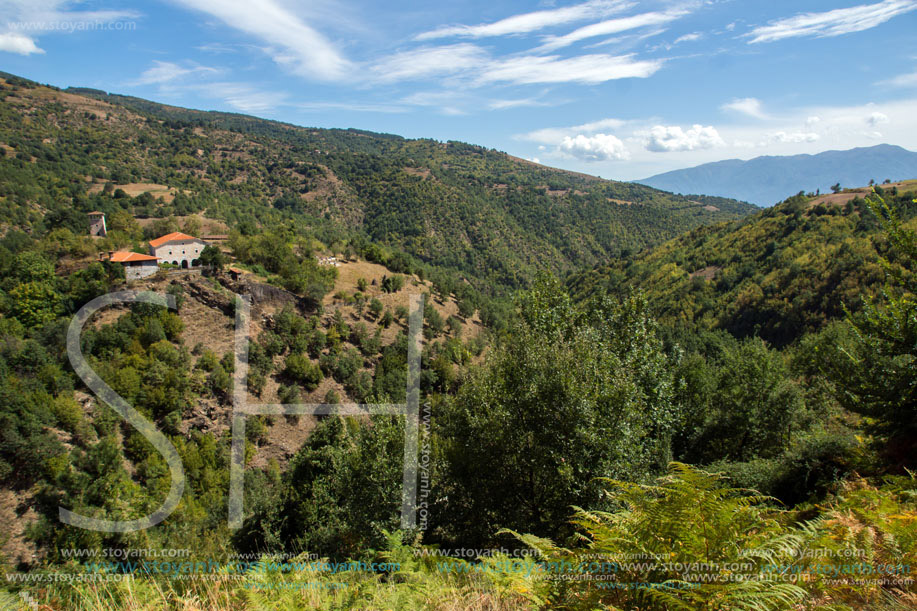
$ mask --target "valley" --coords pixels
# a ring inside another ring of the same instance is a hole
[[[7,74],[0,81],[0,480],[0,516],[17,526],[0,543],[6,581],[0,603],[29,601],[48,609],[597,609],[905,609],[915,601],[914,497],[917,180],[840,187],[830,194],[800,191],[767,209],[713,195],[685,196],[554,168],[484,147],[353,130],[309,128],[232,113],[196,111],[82,87],[63,90]],[[141,303],[104,309],[84,328],[79,345],[93,371],[161,435],[170,454],[87,387],[68,353],[67,331],[75,315],[91,300],[119,290],[174,296],[176,310]],[[406,415],[248,416],[242,434],[233,416],[233,394],[241,391],[253,404],[413,404]],[[62,522],[60,509],[104,520],[135,521],[154,514],[175,485],[174,457],[182,467],[180,500],[152,528],[93,530]],[[237,294],[253,298],[247,376],[237,378],[234,333]],[[411,296],[423,296],[419,370],[409,368],[408,306]],[[851,556],[893,572],[867,584],[842,570]],[[244,488],[240,529],[229,520],[235,486]],[[180,550],[183,563],[148,562]],[[106,549],[131,562],[97,561]],[[44,576],[79,576],[44,584]],[[231,465],[244,466],[234,484]]]

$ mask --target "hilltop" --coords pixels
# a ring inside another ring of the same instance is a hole
[[[917,180],[886,185],[851,189],[828,195],[798,195],[740,221],[696,229],[627,260],[618,261],[570,276],[568,283],[572,291],[581,298],[606,291],[614,293],[635,289],[645,291],[660,321],[696,330],[723,329],[738,337],[759,336],[776,345],[785,345],[821,328],[827,321],[843,317],[845,307],[857,311],[864,296],[877,293],[886,279],[879,257],[888,255],[888,245],[878,220],[863,199],[873,193],[881,195],[911,226],[915,226]]]
[[[878,182],[904,179],[917,176],[917,154],[897,146],[884,144],[871,147],[856,148],[844,151],[829,151],[814,155],[764,156],[746,161],[735,159],[705,164],[690,168],[663,173],[635,182],[677,193],[702,193],[734,198],[764,206],[772,205],[800,191],[811,192],[827,192],[830,187],[839,183],[842,187],[867,184],[871,180]]]
[[[525,285],[540,268],[561,272],[599,263],[624,252],[660,242],[700,225],[741,218],[754,207],[723,198],[701,202],[630,183],[615,182],[538,165],[490,149],[454,141],[415,140],[357,130],[307,128],[238,114],[190,110],[130,97],[77,88],[63,91],[8,75],[0,83],[0,144],[9,163],[4,164],[3,224],[27,230],[33,226],[67,226],[77,233],[84,213],[95,208],[111,214],[121,208],[143,218],[202,213],[236,228],[267,226],[292,219],[306,224],[326,244],[357,236],[477,282],[511,288]],[[115,202],[117,193],[134,197]]]

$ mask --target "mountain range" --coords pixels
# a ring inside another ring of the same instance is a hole
[[[826,191],[839,182],[842,187],[866,185],[871,180],[877,181],[907,179],[917,175],[917,153],[892,145],[883,144],[870,147],[856,148],[843,151],[828,151],[814,155],[764,156],[745,161],[734,159],[704,164],[695,167],[667,172],[635,181],[655,188],[682,194],[702,193],[741,200],[764,206],[772,205],[803,190],[807,192]]]

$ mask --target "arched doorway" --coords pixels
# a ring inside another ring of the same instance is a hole
[[[181,263],[181,265],[182,269],[186,269],[190,266],[188,266],[188,261],[185,259],[183,259]]]
[[[191,263],[191,267],[196,267],[200,266],[200,260],[198,259],[194,259]]]

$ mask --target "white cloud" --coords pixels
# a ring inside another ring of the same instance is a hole
[[[0,51],[10,52],[22,55],[39,54],[44,53],[44,50],[38,47],[33,39],[18,33],[9,32],[0,35]]]
[[[110,22],[123,19],[139,18],[140,14],[131,10],[101,10],[79,11],[67,10],[68,6],[81,4],[80,0],[0,0],[0,13],[6,21],[5,28],[10,31],[67,32],[79,29],[85,29],[94,22]]]
[[[613,118],[607,118],[571,127],[551,128],[545,128],[516,136],[518,139],[551,144],[557,144],[563,141],[565,137],[572,136],[579,134],[588,134],[603,130],[617,130],[624,126],[626,122],[622,120]],[[544,151],[544,146],[539,148]]]
[[[320,33],[302,20],[293,12],[280,5],[277,0],[174,0],[179,4],[212,15],[231,27],[257,37],[281,49],[272,57],[276,62],[301,75],[326,80],[342,79],[348,77],[351,63]]]
[[[667,152],[690,151],[726,146],[715,127],[696,124],[685,131],[679,126],[668,126],[656,125],[650,131],[645,145],[647,150],[655,152]]]
[[[889,117],[885,114],[881,112],[872,112],[866,119],[867,124],[872,127],[875,127],[882,124],[889,122]]]
[[[778,131],[768,136],[767,139],[761,142],[759,146],[765,146],[771,143],[789,143],[793,144],[817,142],[820,138],[819,134],[812,132],[792,132]]]
[[[441,114],[449,116],[454,116],[467,114],[466,110],[473,102],[471,97],[467,93],[460,91],[446,90],[437,92],[423,91],[416,92],[409,95],[400,100],[401,103],[413,106],[431,107]]]
[[[532,97],[530,98],[508,99],[499,99],[491,100],[488,104],[488,108],[495,110],[503,110],[524,107],[549,106],[552,104],[540,101],[537,97]]]
[[[653,12],[609,20],[582,27],[566,35],[546,37],[545,41],[540,50],[553,50],[567,46],[584,39],[613,34],[644,27],[668,23],[688,14],[684,9],[664,12]]]
[[[0,52],[8,52],[24,55],[45,53],[37,44],[36,37],[50,33],[66,33],[94,28],[97,24],[132,18],[139,18],[139,14],[134,11],[111,10],[97,11],[76,11],[66,10],[67,6],[80,3],[74,0],[0,0],[0,15],[4,19],[0,26]]]
[[[674,41],[673,45],[675,45],[686,42],[692,42],[700,40],[703,38],[703,34],[699,32],[694,32],[681,36]]]
[[[890,85],[896,87],[917,87],[917,72],[914,72],[906,74],[902,74],[888,80],[877,83],[883,85]]]
[[[623,142],[613,135],[601,133],[591,136],[580,134],[574,137],[566,136],[558,147],[558,152],[575,157],[581,160],[587,161],[625,160],[630,158],[630,154]]]
[[[593,54],[562,59],[557,56],[524,56],[496,61],[485,68],[479,76],[479,84],[498,82],[508,82],[519,84],[577,82],[594,84],[624,78],[647,78],[662,68],[663,60],[634,60],[632,55],[616,56],[601,54]]]
[[[436,47],[423,47],[390,55],[371,67],[377,81],[382,82],[391,82],[421,79],[439,75],[451,74],[481,67],[490,61],[487,52],[470,42]]]
[[[626,124],[626,122],[620,119],[612,118],[607,118],[579,125],[572,128],[570,128],[576,131],[589,132],[605,129],[618,129]]]
[[[288,93],[265,90],[245,83],[218,82],[196,86],[203,93],[221,98],[225,103],[242,112],[249,113],[255,113],[271,111],[287,103]]]
[[[625,119],[603,119],[592,124],[608,123],[599,132],[614,135],[622,141],[630,153],[628,161],[585,162],[558,150],[565,137],[572,139],[581,134],[588,135],[595,132],[579,129],[584,126],[546,128],[516,135],[515,140],[532,143],[530,153],[553,160],[562,167],[594,172],[594,167],[602,167],[602,175],[624,180],[731,158],[747,159],[762,155],[790,155],[873,146],[880,141],[912,149],[917,141],[917,98],[854,106],[801,106],[777,111],[770,109],[766,120],[740,116],[733,122],[711,128],[681,125],[681,132],[664,127],[675,124],[662,117],[646,116]],[[894,129],[885,129],[883,134],[868,125],[867,120],[874,113],[885,115]],[[666,151],[664,155],[648,146],[653,127],[657,127],[656,148]],[[536,151],[538,145],[546,147]]]
[[[757,98],[750,97],[748,98],[735,99],[728,103],[722,105],[721,109],[740,113],[754,118],[763,119],[768,118],[763,109],[761,102]]]
[[[832,37],[871,29],[897,16],[917,9],[917,0],[885,0],[877,3],[838,9],[820,13],[806,13],[775,21],[767,25],[755,28],[745,36],[751,38],[750,43],[772,42],[789,38],[810,36],[823,37]]]
[[[629,8],[631,3],[620,0],[593,0],[582,4],[555,9],[538,11],[512,16],[493,23],[472,26],[464,25],[445,26],[416,36],[415,40],[427,40],[448,37],[464,37],[477,38],[526,34],[543,29],[586,19],[602,17]]]
[[[142,73],[140,77],[130,84],[134,85],[167,84],[188,75],[194,74],[207,73],[215,74],[219,72],[218,70],[210,67],[196,65],[189,67],[184,67],[172,62],[166,62],[154,60],[153,66]]]

